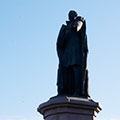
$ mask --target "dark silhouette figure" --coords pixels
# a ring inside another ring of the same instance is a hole
[[[67,25],[62,25],[62,26],[59,33],[57,41],[57,50],[59,61],[58,76],[57,81],[58,91],[58,95],[66,95],[82,97],[88,98],[89,97],[88,84],[88,79],[87,60],[88,48],[87,44],[86,25],[86,23],[83,17],[77,15],[77,14],[75,11],[71,10],[68,15],[69,19],[69,21],[65,21]]]

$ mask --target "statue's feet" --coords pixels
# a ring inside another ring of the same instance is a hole
[[[75,92],[73,96],[76,97],[85,98],[86,99],[90,99],[90,96],[88,95],[80,95],[79,93]]]
[[[87,94],[82,94],[81,97],[83,98],[90,99],[90,96]]]
[[[80,97],[80,96],[76,91],[73,96],[76,97]]]

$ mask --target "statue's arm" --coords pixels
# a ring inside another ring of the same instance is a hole
[[[63,52],[64,41],[66,28],[66,25],[62,25],[61,30],[60,28],[59,34],[57,40],[57,46],[56,44],[57,48],[57,53],[60,60]]]
[[[84,42],[84,52],[87,53],[88,53],[89,49],[88,51],[88,46],[87,35],[85,35]]]
[[[64,40],[65,31],[66,27],[65,25],[62,25],[61,30],[60,28],[59,34],[57,40],[57,45],[58,47],[62,47]]]
[[[84,19],[83,24],[81,30],[79,32],[80,37],[81,35],[83,47],[83,51],[86,55],[88,52],[88,43],[86,31],[86,21]]]

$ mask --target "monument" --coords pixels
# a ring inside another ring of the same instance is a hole
[[[95,102],[90,98],[89,91],[89,82],[87,64],[88,47],[87,42],[86,26],[86,22],[84,18],[80,16],[78,16],[77,12],[73,10],[71,10],[68,15],[69,21],[66,21],[66,25],[62,25],[62,26],[59,33],[57,41],[57,52],[59,60],[58,74],[57,77],[57,87],[58,95],[49,99],[47,102],[40,104],[37,110],[42,114],[44,119],[47,120],[93,120],[96,115],[95,113],[98,113],[101,109],[99,103]]]

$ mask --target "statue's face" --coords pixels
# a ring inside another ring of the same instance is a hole
[[[71,10],[68,15],[70,21],[73,21],[75,18],[76,20],[77,14],[76,12]]]

